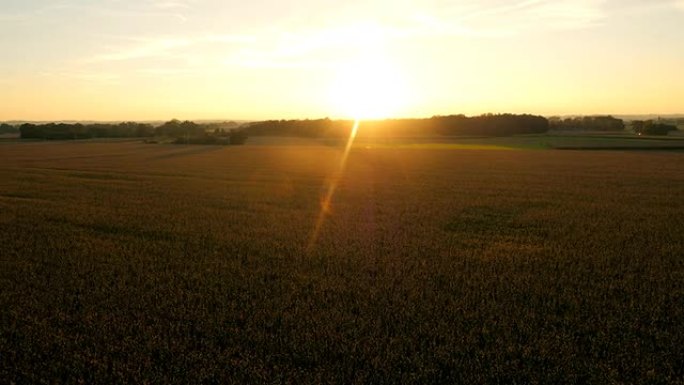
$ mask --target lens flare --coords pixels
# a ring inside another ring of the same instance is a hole
[[[317,241],[324,223],[326,216],[330,213],[330,209],[333,197],[338,186],[345,169],[348,158],[359,128],[360,121],[356,118],[343,152],[338,166],[327,186],[326,192],[321,200],[321,208],[312,232],[308,241],[307,250],[311,250],[315,245]]]

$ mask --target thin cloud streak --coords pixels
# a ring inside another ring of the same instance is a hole
[[[353,3],[349,11],[336,16],[329,9],[319,6],[314,12],[267,25],[266,20],[256,21],[249,34],[219,33],[196,36],[192,33],[133,39],[133,44],[115,47],[81,61],[87,63],[102,63],[175,58],[199,45],[208,44],[229,44],[235,47],[223,47],[194,53],[202,63],[202,56],[213,56],[217,50],[224,51],[222,65],[235,65],[253,68],[297,68],[324,67],[347,54],[353,54],[407,39],[429,39],[435,37],[470,38],[501,38],[531,31],[584,28],[600,23],[606,16],[602,8],[603,0],[526,0],[511,4],[500,0],[485,2],[463,1],[446,3],[433,1],[421,4],[408,2],[386,14],[379,14],[380,9],[388,6],[386,2],[377,1]],[[194,1],[167,0],[163,1],[145,1],[129,10],[112,7],[117,2],[106,2],[104,7],[63,3],[50,8],[94,11],[101,15],[110,14],[119,17],[132,12],[158,14],[186,19],[183,13],[199,5]],[[327,20],[325,24],[311,25],[312,20]]]
[[[136,72],[144,75],[161,76],[192,76],[201,73],[201,69],[179,68],[143,68],[136,71]]]
[[[254,37],[243,35],[221,35],[215,34],[196,37],[162,37],[138,39],[131,39],[138,43],[128,47],[116,49],[111,52],[98,55],[85,60],[85,62],[90,63],[124,61],[140,59],[161,58],[173,57],[180,49],[185,49],[202,44],[233,44],[240,45],[250,43],[254,41]]]
[[[102,72],[82,71],[64,71],[44,71],[40,73],[41,76],[49,78],[60,78],[74,80],[81,82],[90,83],[101,85],[119,85],[121,78],[120,74]]]
[[[189,46],[191,43],[191,39],[169,38],[162,38],[158,39],[151,39],[135,46],[105,54],[98,55],[90,59],[91,62],[101,62],[122,61],[146,58],[168,56],[172,50]]]
[[[0,12],[0,21],[5,22],[17,22],[21,23],[28,22],[35,22],[39,18],[49,15],[56,11],[67,10],[73,8],[74,6],[68,3],[58,3],[31,9],[31,8],[22,11],[8,12]]]
[[[151,3],[153,7],[160,9],[171,9],[175,10],[180,9],[188,9],[192,6],[187,2],[175,1],[152,1]]]
[[[431,17],[439,21],[443,25],[454,25],[459,27],[451,34],[456,35],[465,30],[471,36],[478,35],[494,37],[499,36],[508,36],[530,31],[567,29],[567,30],[587,28],[601,23],[608,15],[604,8],[605,0],[527,0],[511,4],[506,2],[498,2],[493,6],[489,4],[473,3],[469,6],[462,2],[454,6],[449,6],[436,10],[432,10]],[[425,12],[430,15],[430,10]]]
[[[439,37],[464,38],[503,38],[527,32],[532,32],[563,29],[581,29],[600,24],[607,16],[602,7],[604,0],[526,0],[514,4],[498,1],[496,7],[486,6],[478,2],[459,2],[437,7],[433,4],[422,7],[407,8],[389,18],[379,18],[372,21],[359,21],[349,15],[337,20],[335,24],[306,29],[294,29],[292,25],[305,24],[299,19],[280,26],[282,33],[263,34],[251,44],[234,54],[235,59],[228,61],[250,67],[276,68],[305,67],[313,64],[311,56],[330,58],[317,61],[325,66],[330,61],[336,61],[335,53],[356,53],[374,49],[394,41]],[[363,20],[373,20],[369,15],[365,14]],[[363,15],[363,7],[355,10]]]

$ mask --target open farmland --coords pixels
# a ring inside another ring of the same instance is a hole
[[[132,141],[0,143],[0,383],[74,383],[516,383],[675,384],[684,381],[684,152],[661,152],[451,149],[442,147],[356,146],[351,152],[315,242],[310,242],[329,183],[335,183],[342,147],[309,143],[234,147],[150,145]]]

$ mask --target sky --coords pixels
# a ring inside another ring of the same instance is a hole
[[[77,120],[260,119],[425,117],[450,114],[527,113],[546,115],[605,114],[661,114],[684,113],[684,0],[343,0],[0,0],[0,120]]]

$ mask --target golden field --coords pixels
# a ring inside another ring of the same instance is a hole
[[[343,170],[338,169],[343,146],[307,141],[229,147],[154,145],[133,141],[78,141],[70,142],[2,142],[0,150],[0,378],[11,383],[523,383],[684,384],[684,244],[684,152],[516,150],[452,146],[355,146]],[[328,209],[321,215],[322,203],[331,183],[338,183]],[[320,232],[311,237],[321,214]]]

